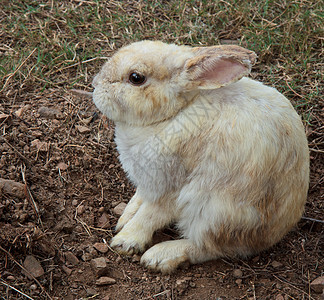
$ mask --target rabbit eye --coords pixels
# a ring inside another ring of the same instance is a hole
[[[146,82],[146,77],[143,75],[136,72],[132,72],[129,76],[129,81],[134,85],[141,85]]]

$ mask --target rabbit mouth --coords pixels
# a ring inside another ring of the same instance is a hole
[[[96,105],[100,111],[110,119],[114,121],[116,121],[120,120],[127,110],[126,104],[122,102],[120,98],[116,97],[112,92],[104,89],[96,88],[95,87],[93,94],[93,100]]]

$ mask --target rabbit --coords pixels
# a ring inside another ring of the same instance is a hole
[[[117,234],[111,239],[111,246],[121,254],[128,255],[142,253],[141,264],[154,271],[170,273],[185,263],[195,264],[223,257],[248,257],[268,248],[277,243],[301,218],[306,200],[309,182],[309,156],[308,145],[302,122],[288,99],[275,89],[247,77],[256,59],[256,53],[236,45],[224,45],[205,47],[180,46],[156,41],[139,41],[121,48],[107,61],[93,80],[93,100],[99,110],[115,123],[115,140],[121,163],[129,179],[136,186],[136,192],[127,205],[116,226]],[[161,242],[151,246],[154,232],[174,223],[181,235],[180,239]]]

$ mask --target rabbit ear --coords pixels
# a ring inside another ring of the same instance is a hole
[[[212,89],[227,85],[240,79],[249,73],[253,64],[255,63],[256,55],[254,52],[238,46],[230,45],[222,45],[224,46],[204,47],[193,48],[195,56],[187,61],[185,65],[186,72],[189,78],[190,82],[188,87],[191,88],[208,89]]]

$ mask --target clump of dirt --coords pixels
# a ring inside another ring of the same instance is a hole
[[[246,260],[222,259],[194,266],[186,266],[171,275],[152,274],[139,265],[140,256],[122,257],[110,249],[108,244],[119,216],[121,203],[127,203],[135,191],[133,186],[127,180],[119,162],[113,139],[113,125],[97,111],[90,99],[59,90],[51,90],[34,95],[27,91],[0,96],[0,178],[21,184],[20,194],[15,190],[10,193],[1,188],[0,199],[0,294],[3,299],[25,299],[27,294],[31,299],[304,299],[320,299],[322,292],[311,285],[312,281],[323,275],[324,266],[323,249],[323,160],[320,152],[311,152],[311,178],[309,195],[304,218],[299,222],[298,227],[287,235],[280,243],[259,255]],[[175,230],[170,228],[156,234],[156,240],[177,238]],[[309,138],[313,139],[315,133],[310,131]]]

